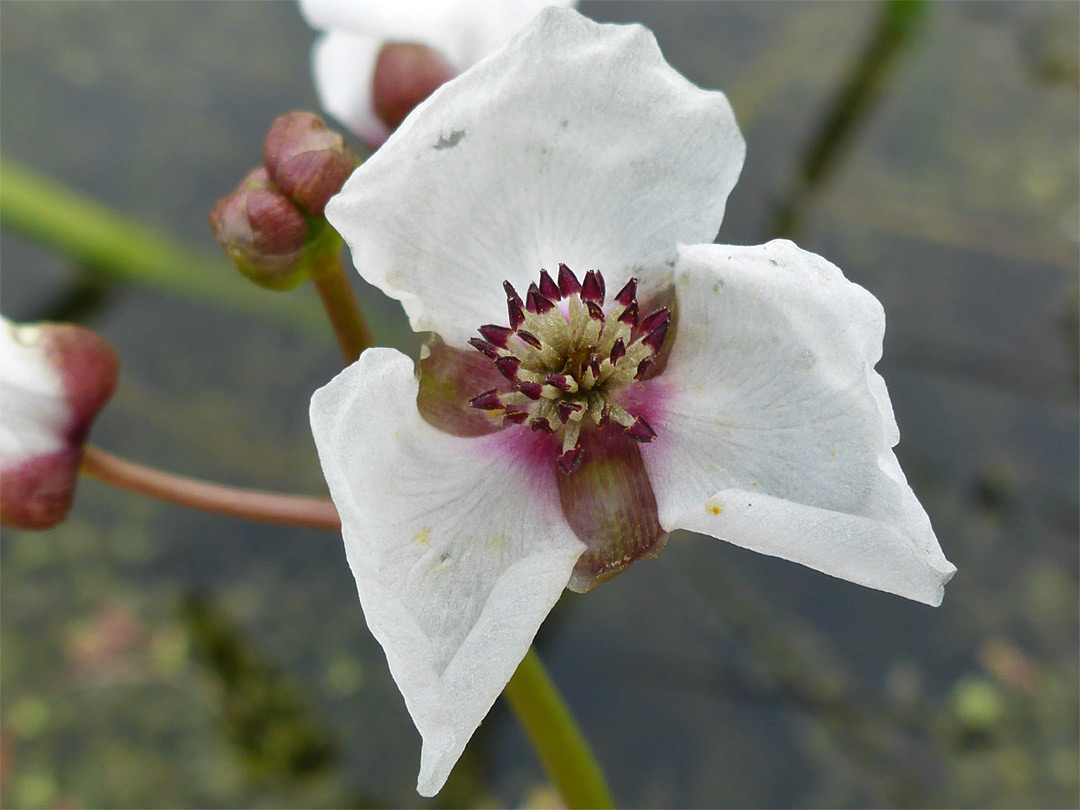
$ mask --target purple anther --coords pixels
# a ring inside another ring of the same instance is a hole
[[[568,297],[581,291],[581,284],[574,273],[566,264],[560,263],[558,277],[558,286],[563,297]]]
[[[583,457],[583,450],[579,445],[569,450],[557,457],[557,464],[560,470],[566,474],[572,474],[580,467]]]
[[[642,343],[647,346],[655,353],[659,351],[663,344],[669,328],[669,321],[663,321],[651,332],[642,339]]]
[[[601,306],[604,301],[605,289],[602,275],[596,270],[591,270],[586,273],[583,283],[580,294],[581,299],[585,301],[592,301]]]
[[[527,419],[529,415],[526,411],[518,409],[507,409],[504,415],[504,425],[514,424],[519,425],[523,424]]]
[[[552,372],[546,375],[545,381],[564,392],[570,392],[571,388],[571,380],[565,375]]]
[[[499,347],[504,349],[508,348],[508,340],[514,334],[514,330],[506,327],[491,324],[487,324],[480,327],[478,331],[485,340]]]
[[[522,330],[518,329],[516,333],[520,339],[529,345],[538,350],[542,349],[542,344],[539,338],[538,338],[532,333],[526,330]]]
[[[637,417],[635,421],[626,431],[627,435],[631,438],[639,442],[646,443],[651,442],[657,435],[645,419],[641,417]]]
[[[557,411],[559,417],[563,423],[567,423],[570,419],[571,415],[583,409],[581,404],[568,402],[563,401],[558,404]]]
[[[542,394],[542,386],[538,383],[530,381],[520,381],[516,386],[519,391],[527,397],[534,400],[538,400]]]
[[[537,311],[535,303],[535,298],[539,295],[539,291],[537,285],[531,282],[525,297],[525,310],[535,314]]]
[[[495,366],[500,373],[510,381],[515,382],[517,378],[517,373],[521,363],[519,358],[512,356],[505,356],[495,360]]]
[[[541,431],[548,434],[553,434],[554,430],[547,419],[543,417],[537,417],[529,423],[530,427],[535,431]]]
[[[497,360],[501,355],[498,348],[494,345],[485,340],[473,337],[469,339],[468,343],[485,355],[493,360]]]
[[[615,301],[625,307],[628,307],[631,303],[635,302],[637,287],[637,279],[632,277],[615,297]]]
[[[562,295],[559,287],[551,277],[546,270],[541,270],[539,288],[540,293],[549,300],[554,301],[559,301]]]
[[[617,320],[621,323],[628,325],[633,329],[637,328],[638,324],[638,305],[635,300],[621,313]]]
[[[471,399],[469,404],[474,408],[485,410],[501,410],[503,406],[497,389],[491,389]]]
[[[662,308],[650,314],[641,321],[639,329],[644,334],[648,334],[655,330],[660,323],[670,321],[671,315],[670,311],[666,308]]]
[[[540,315],[542,315],[554,309],[555,305],[552,301],[540,293],[536,286],[531,284],[526,301],[526,307],[527,311]]]
[[[600,305],[591,300],[586,300],[585,303],[588,312],[591,318],[602,323],[605,321],[604,313]]]
[[[503,281],[503,287],[508,301],[514,301],[519,307],[523,305],[523,301],[509,281]]]
[[[525,322],[525,314],[519,301],[508,299],[507,304],[509,322],[511,330],[516,330]]]
[[[619,360],[626,354],[626,349],[623,338],[617,339],[612,347],[610,355],[610,360],[613,365],[617,364]]]

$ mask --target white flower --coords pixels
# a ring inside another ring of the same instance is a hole
[[[785,241],[747,248],[711,244],[742,165],[745,147],[725,96],[694,87],[665,63],[650,32],[638,26],[597,25],[570,11],[549,10],[501,50],[437,92],[352,176],[326,212],[349,243],[361,275],[403,304],[414,329],[435,331],[416,376],[412,361],[392,349],[372,349],[312,397],[313,430],[366,616],[424,740],[418,790],[435,793],[528,648],[541,621],[566,587],[584,591],[641,558],[655,555],[675,528],[697,531],[935,606],[953,572],[891,451],[899,437],[884,383],[873,369],[880,355],[885,319],[880,304],[828,262]]]
[[[70,507],[82,454],[82,444],[98,411],[111,395],[116,380],[117,362],[114,352],[102,338],[87,329],[71,325],[45,324],[19,326],[0,316],[0,516],[5,524],[30,529],[48,528],[64,519]]]
[[[316,88],[322,107],[372,146],[381,146],[398,122],[387,123],[377,112],[373,97],[373,84],[380,55],[387,44],[416,44],[429,47],[436,53],[428,53],[422,76],[413,79],[423,85],[422,96],[457,72],[465,70],[496,49],[547,5],[572,6],[575,0],[365,0],[300,0],[301,11],[311,27],[326,32],[314,46],[312,57]]]

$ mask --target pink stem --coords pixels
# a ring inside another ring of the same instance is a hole
[[[340,521],[336,508],[330,500],[286,495],[218,485],[161,471],[120,458],[88,444],[84,449],[81,473],[128,490],[191,508],[256,521],[340,531]]]

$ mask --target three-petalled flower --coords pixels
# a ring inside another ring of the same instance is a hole
[[[418,367],[395,349],[372,349],[313,396],[310,415],[323,469],[341,516],[346,549],[366,616],[424,741],[418,790],[434,794],[527,650],[539,625],[566,587],[584,591],[641,558],[655,555],[675,528],[698,531],[868,586],[936,605],[953,571],[891,450],[899,437],[884,382],[873,369],[881,354],[885,315],[876,299],[823,259],[782,240],[751,248],[711,244],[743,162],[744,144],[725,96],[695,87],[665,63],[651,34],[639,26],[596,25],[573,12],[549,9],[504,48],[434,93],[351,178],[326,214],[348,242],[363,277],[402,303],[414,329],[434,332]]]

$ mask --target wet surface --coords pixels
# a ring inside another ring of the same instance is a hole
[[[567,594],[540,632],[539,649],[591,740],[623,806],[1077,806],[1077,294],[1078,222],[1077,5],[1070,3],[933,4],[916,10],[867,4],[594,3],[582,9],[598,20],[640,21],[654,29],[667,58],[693,82],[727,92],[748,142],[747,165],[729,203],[720,241],[754,245],[784,233],[828,258],[884,302],[889,322],[883,363],[903,437],[898,454],[958,572],[940,609],[930,609],[703,537],[674,535],[663,554],[585,595]],[[366,630],[338,538],[317,532],[251,525],[148,502],[87,481],[69,523],[43,535],[4,531],[2,580],[3,800],[6,806],[412,806],[420,744],[377,645]],[[213,248],[206,212],[257,161],[265,128],[280,111],[316,107],[307,67],[312,34],[291,3],[116,4],[4,4],[0,54],[3,153],[207,251]],[[307,493],[324,491],[306,417],[308,396],[340,368],[333,336],[101,279],[6,231],[3,235],[3,312],[20,321],[55,312],[100,330],[122,355],[123,381],[94,431],[94,443],[130,458],[229,483]],[[475,738],[438,805],[545,803],[542,774],[512,717],[500,701]],[[419,354],[397,305],[365,287],[362,299],[379,341]]]

